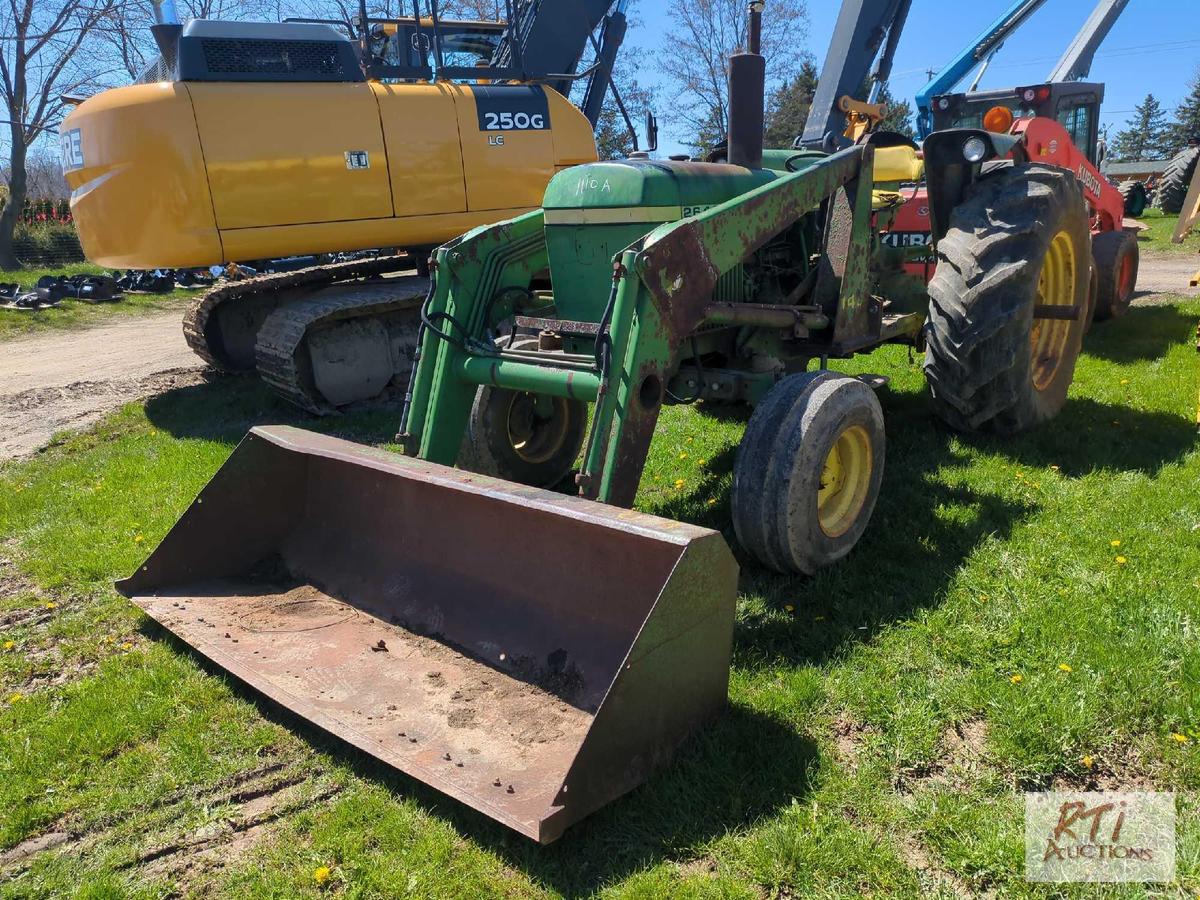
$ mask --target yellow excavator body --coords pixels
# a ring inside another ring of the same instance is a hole
[[[392,246],[405,247],[438,245],[466,231],[538,207],[548,179],[559,169],[597,159],[591,126],[579,110],[557,92],[542,86],[524,86],[527,107],[545,109],[544,119],[525,114],[537,127],[489,129],[496,114],[485,109],[492,87],[448,82],[391,84],[361,81],[320,83],[250,82],[165,82],[132,85],[104,92],[75,107],[61,127],[64,168],[72,194],[72,211],[86,256],[96,264],[122,268],[195,267],[225,262]]]

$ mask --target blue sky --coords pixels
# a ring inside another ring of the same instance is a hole
[[[1089,79],[1107,84],[1101,122],[1110,124],[1110,136],[1116,133],[1147,93],[1152,93],[1170,110],[1186,93],[1187,83],[1200,65],[1200,0],[1131,0],[1096,56]],[[891,92],[910,101],[927,80],[925,68],[940,68],[1002,13],[1012,0],[974,0],[970,2],[939,0],[914,0],[893,68]],[[1004,46],[981,82],[981,88],[1014,86],[1044,80],[1094,7],[1094,0],[1048,0]],[[670,20],[665,11],[670,0],[642,0],[636,12],[643,25],[629,36],[632,43],[659,51],[669,44]],[[839,0],[808,0],[810,31],[807,46],[819,63],[823,60],[840,6]],[[664,153],[684,151],[663,115],[659,149]],[[644,83],[657,84],[658,76],[647,66],[637,75]]]

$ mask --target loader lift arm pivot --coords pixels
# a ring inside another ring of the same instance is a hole
[[[845,113],[840,107],[840,97],[855,95],[868,75],[872,83],[868,100],[873,102],[890,76],[892,61],[912,0],[844,0],[838,17],[799,146],[831,152],[849,143],[841,137]]]

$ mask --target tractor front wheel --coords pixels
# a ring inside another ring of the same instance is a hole
[[[873,390],[857,379],[826,372],[793,374],[781,380],[754,410],[738,451],[731,500],[734,529],[741,546],[764,565],[778,572],[810,574],[848,554],[865,531],[878,496],[883,471],[885,440],[882,410]]]
[[[1089,313],[1090,237],[1082,189],[1072,173],[1061,168],[1032,163],[1003,168],[975,184],[965,200],[953,211],[946,236],[938,244],[938,267],[929,287],[930,298],[925,369],[935,413],[951,427],[968,432],[1018,433],[1052,417],[1064,406]]]
[[[586,435],[588,411],[586,402],[547,395],[511,390],[490,386],[482,386],[477,390],[457,464],[467,470],[537,487],[549,488],[561,481],[570,471],[578,457]],[[514,349],[536,350],[538,340],[525,338],[513,342]]]
[[[1094,237],[1092,244],[1098,284],[1095,313],[1096,320],[1101,321],[1120,317],[1127,312],[1135,289],[1139,265],[1139,250],[1135,235],[1122,231],[1102,232]]]

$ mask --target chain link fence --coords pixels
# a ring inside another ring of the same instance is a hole
[[[23,265],[33,267],[51,267],[83,262],[85,258],[72,219],[68,201],[64,199],[42,198],[26,200],[14,231],[13,248],[14,254]]]

